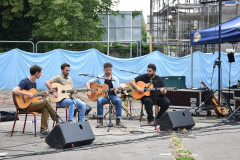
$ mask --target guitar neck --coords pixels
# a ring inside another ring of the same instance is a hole
[[[173,88],[169,87],[165,88],[167,87],[162,87],[158,88],[149,88],[146,90],[151,91],[161,90],[163,88],[166,90],[173,90]]]
[[[209,90],[209,89],[205,83],[203,82],[201,82],[202,85]]]
[[[34,97],[38,97],[40,95],[45,95],[45,91],[41,92],[40,92],[33,94]],[[51,94],[52,94],[52,91],[47,91]]]
[[[70,93],[74,93],[75,90],[62,90],[62,93],[66,93],[64,92]],[[78,89],[75,91],[80,92],[87,91],[91,91],[91,89]]]

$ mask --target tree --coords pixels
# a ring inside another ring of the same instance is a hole
[[[71,41],[100,40],[102,36],[103,30],[101,27],[101,21],[98,15],[99,12],[105,11],[109,11],[113,3],[111,0],[29,0],[30,4],[31,10],[27,15],[28,16],[37,17],[39,21],[35,23],[36,29],[33,33],[33,37],[37,39],[43,39],[63,41],[65,40]]]
[[[0,39],[3,40],[26,40],[30,39],[33,27],[34,19],[34,17],[24,17],[24,16],[30,9],[27,0],[1,0],[0,3],[0,14],[1,12],[0,21]]]
[[[98,15],[98,13],[111,11],[111,7],[117,4],[119,2],[115,0],[0,0],[1,22],[1,26],[5,31],[9,31],[11,28],[13,32],[17,30],[17,26],[10,27],[12,23],[16,23],[16,18],[19,23],[24,26],[29,26],[28,30],[27,30],[31,37],[27,36],[23,36],[25,40],[29,38],[34,41],[47,40],[68,41],[101,40],[102,34],[104,30],[101,26],[101,21]],[[13,40],[19,40],[21,33],[18,33],[16,37],[14,37],[18,39],[10,39]]]
[[[142,31],[141,35],[142,33],[141,38],[142,43],[143,42],[147,42],[147,34],[146,27],[147,29],[146,24],[143,18],[142,20],[142,27],[141,31],[142,29],[141,33]]]

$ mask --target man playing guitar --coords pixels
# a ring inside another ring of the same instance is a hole
[[[57,92],[54,91],[56,90],[52,87],[52,83],[59,83],[62,85],[69,85],[73,87],[73,83],[71,77],[68,76],[70,71],[70,65],[66,63],[63,63],[61,66],[61,70],[62,74],[60,75],[58,75],[49,80],[45,82],[45,84],[49,90],[53,91],[54,96],[57,97],[58,97]],[[68,121],[69,122],[73,122],[74,111],[75,107],[74,102],[75,102],[77,107],[80,108],[79,118],[79,122],[83,121],[85,116],[86,108],[86,103],[78,99],[75,98],[71,99],[65,98],[58,102],[59,106],[69,106]],[[74,93],[77,94],[77,92],[75,89]]]
[[[152,84],[154,88],[161,88],[150,92],[150,96],[144,96],[141,98],[141,102],[144,104],[148,117],[147,117],[149,126],[150,125],[154,125],[154,119],[152,106],[155,104],[155,105],[159,105],[161,108],[156,117],[156,120],[158,120],[161,116],[169,107],[169,105],[170,103],[168,98],[163,95],[165,95],[167,91],[166,91],[164,82],[159,76],[155,75],[156,71],[156,67],[155,64],[149,64],[147,70],[147,74],[144,74],[139,76],[135,78],[130,81],[130,85],[138,92],[141,94],[142,93],[147,91],[139,87],[136,82],[142,81],[145,83],[151,83],[147,85],[146,88],[146,90],[148,86]]]
[[[116,93],[120,93],[120,89],[119,91],[117,88],[119,85],[119,81],[117,77],[113,75],[112,74],[112,64],[108,62],[107,62],[105,63],[104,64],[104,74],[98,76],[96,76],[100,78],[94,78],[88,81],[86,84],[87,89],[90,89],[90,84],[96,82],[101,85],[106,84],[110,87],[107,87],[110,89],[115,88],[115,91],[110,91],[108,92],[110,99],[110,100],[106,97],[99,97],[97,100],[97,107],[98,123],[97,128],[99,128],[103,126],[103,105],[107,103],[111,100],[112,103],[116,105],[116,125],[121,126],[123,126],[120,120],[121,119],[122,103],[120,98],[116,96]],[[92,94],[91,91],[88,91],[87,96],[90,98]]]
[[[61,122],[58,120],[56,115],[55,113],[50,107],[47,102],[43,99],[35,101],[34,101],[30,103],[30,105],[23,109],[19,109],[21,113],[33,112],[37,112],[42,113],[41,118],[41,122],[40,133],[46,135],[49,133],[47,129],[48,129],[48,115],[49,113],[52,119],[52,120]],[[42,73],[42,69],[41,67],[37,65],[34,65],[30,67],[30,73],[31,75],[27,78],[24,79],[20,81],[19,85],[15,87],[12,91],[14,95],[20,95],[27,96],[31,99],[33,99],[35,94],[28,92],[22,90],[29,90],[33,88],[37,89],[36,88],[36,84],[35,80],[40,78]]]

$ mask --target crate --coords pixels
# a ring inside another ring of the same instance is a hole
[[[162,76],[164,77],[160,77],[162,78],[164,82],[166,87],[175,87],[179,89],[181,89],[186,88],[185,83],[185,76]]]

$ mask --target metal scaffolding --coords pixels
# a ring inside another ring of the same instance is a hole
[[[158,48],[158,50],[170,56],[179,57],[185,56],[190,54],[190,30],[198,30],[218,25],[218,4],[200,4],[200,0],[152,0],[152,8],[153,12],[151,24],[148,19],[148,36],[150,33],[150,29],[152,26],[152,40]],[[239,5],[238,1],[233,1],[237,2],[230,6],[223,4],[223,22],[224,22],[238,16],[238,10]],[[206,53],[211,53],[217,51],[217,45],[213,44],[209,44],[207,45],[192,46],[193,52],[200,51]],[[147,17],[150,19],[150,16]],[[149,36],[148,41],[149,43]]]

